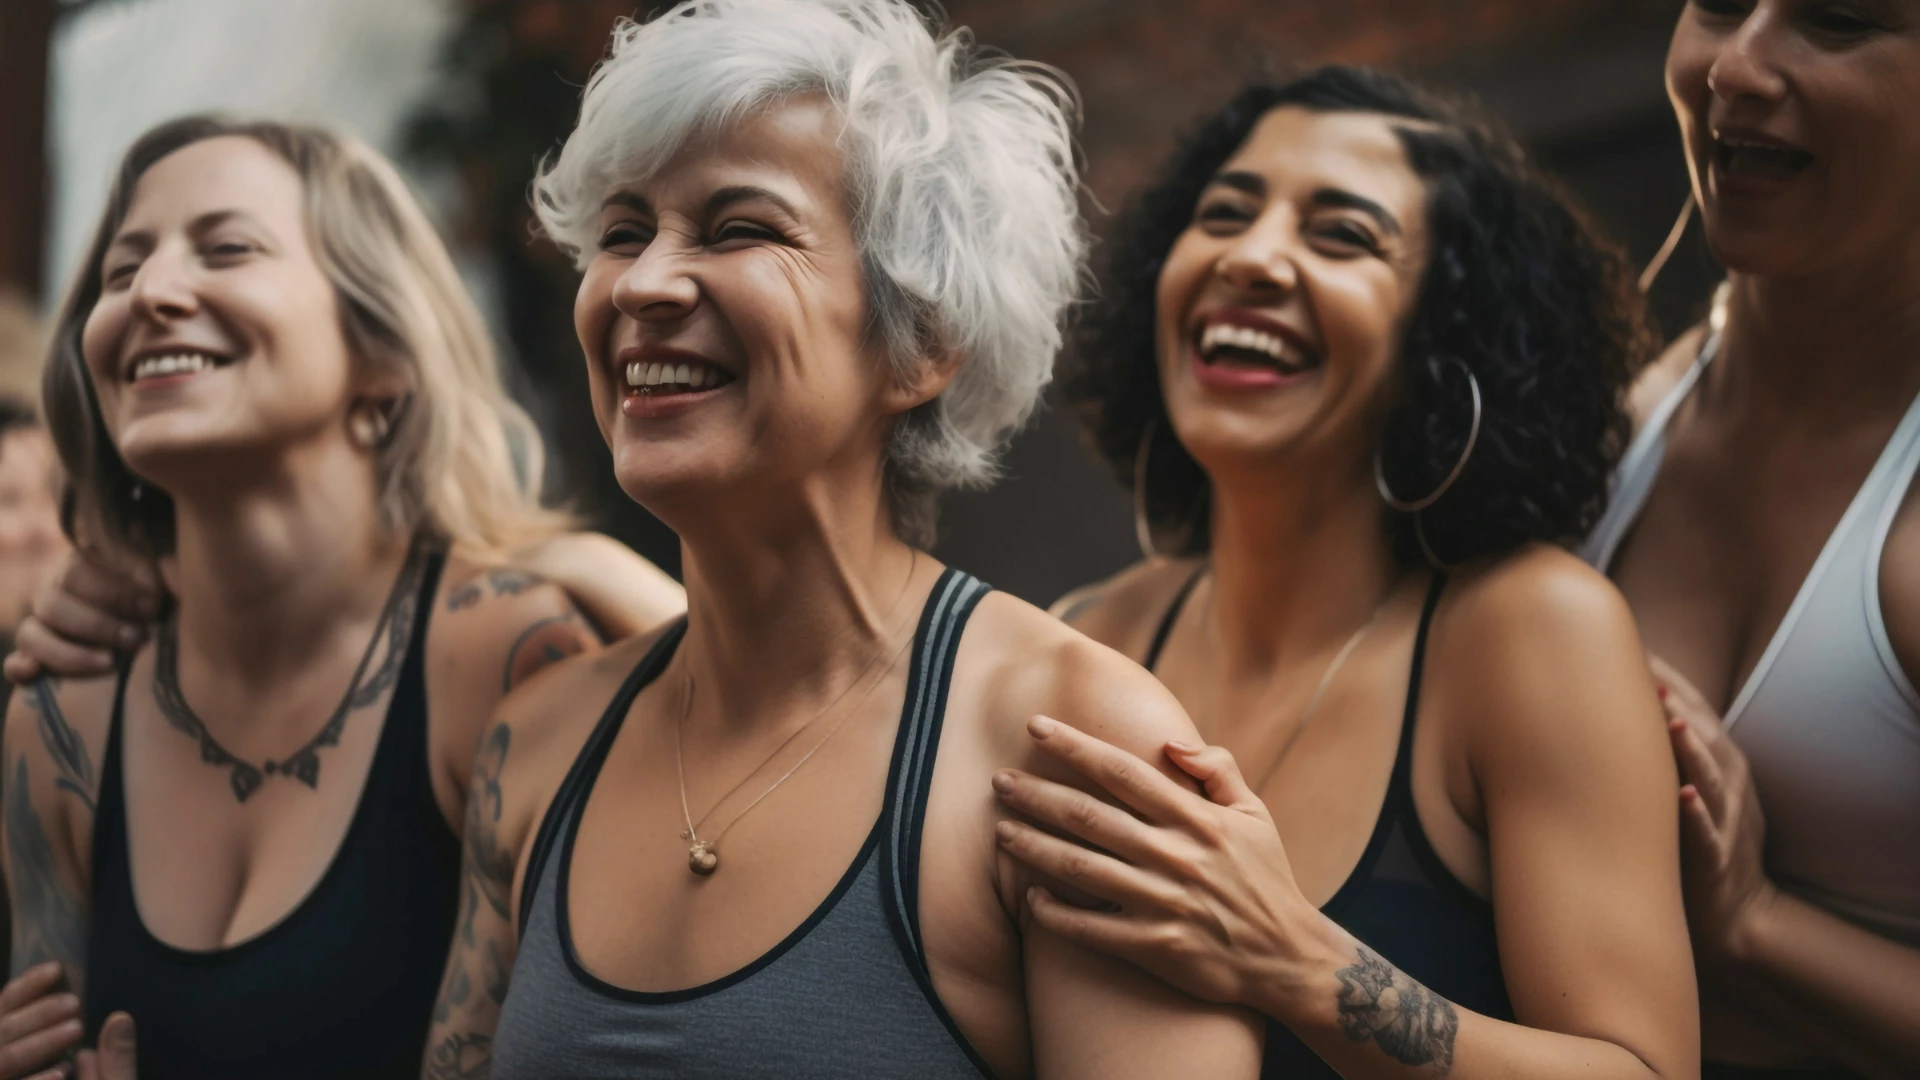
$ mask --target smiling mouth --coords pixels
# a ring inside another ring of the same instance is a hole
[[[1301,349],[1282,336],[1247,327],[1223,323],[1213,323],[1203,327],[1198,336],[1196,347],[1202,362],[1212,365],[1230,365],[1274,370],[1286,375],[1301,374],[1321,367],[1321,358],[1312,352]]]
[[[717,389],[736,380],[733,374],[715,365],[699,361],[664,363],[636,361],[626,365],[625,375],[629,392],[646,396],[663,396],[698,393]]]
[[[1814,160],[1812,154],[1789,147],[1737,139],[1714,138],[1712,148],[1714,164],[1721,173],[1730,178],[1748,178],[1760,180],[1787,180],[1800,173]]]
[[[222,366],[230,362],[227,358],[196,351],[182,351],[174,353],[151,355],[143,358],[134,364],[127,376],[127,382],[132,383],[174,377],[189,376]]]

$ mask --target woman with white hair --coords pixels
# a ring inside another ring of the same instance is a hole
[[[461,887],[459,826],[480,726],[507,689],[554,660],[598,645],[566,594],[510,565],[510,553],[554,542],[567,520],[538,503],[539,438],[506,394],[483,326],[434,231],[390,165],[361,143],[317,128],[201,117],[166,123],[138,139],[123,159],[99,228],[57,324],[46,389],[48,420],[72,483],[75,534],[124,560],[158,562],[172,598],[149,647],[132,650],[116,675],[38,682],[17,694],[6,719],[4,835],[13,909],[13,980],[0,995],[0,1076],[51,1068],[85,1031],[123,1047],[136,1020],[145,1077],[398,1077],[415,1075]]]
[[[1134,664],[924,553],[939,491],[990,479],[994,457],[1044,386],[1081,270],[1069,88],[1050,70],[983,56],[960,34],[937,38],[904,0],[695,0],[642,25],[624,24],[586,92],[580,125],[535,185],[540,216],[586,271],[575,309],[598,417],[623,488],[682,536],[689,615],[663,632],[561,665],[503,706],[474,766],[465,896],[428,1054],[426,1076],[565,1077],[1233,1077],[1257,1075],[1260,1031],[1246,1015],[1199,1003],[1121,964],[1074,948],[1026,921],[1026,891],[1038,881],[996,854],[992,774],[1008,765],[1047,770],[1028,732],[1080,724],[1143,752],[1194,732],[1173,698]]]

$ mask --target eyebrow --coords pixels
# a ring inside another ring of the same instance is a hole
[[[758,200],[768,202],[791,218],[799,220],[801,216],[787,199],[768,189],[752,185],[731,185],[717,190],[708,197],[703,206],[703,216],[710,217],[729,204],[742,201]],[[643,196],[629,192],[614,192],[606,197],[601,204],[603,210],[615,206],[620,206],[648,215],[654,211],[651,205]]]
[[[236,207],[206,212],[191,220],[186,230],[195,236],[203,234],[231,221],[241,220],[253,223],[264,232],[270,232],[247,212]],[[149,248],[153,245],[153,231],[142,229],[122,232],[116,235],[107,248],[107,253],[124,247]]]
[[[1384,232],[1397,237],[1404,235],[1404,230],[1397,217],[1378,202],[1344,189],[1324,187],[1313,192],[1309,199],[1311,205],[1355,210],[1371,216]],[[1257,197],[1264,197],[1267,193],[1266,181],[1258,174],[1242,171],[1229,171],[1216,174],[1208,184],[1227,187]]]

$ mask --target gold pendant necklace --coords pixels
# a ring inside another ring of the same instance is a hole
[[[676,769],[685,826],[679,837],[689,842],[688,863],[690,871],[700,877],[711,876],[719,867],[718,843],[730,829],[798,771],[840,731],[858,703],[864,700],[890,671],[913,640],[911,635],[894,651],[889,662],[867,681],[868,674],[886,650],[885,636],[853,681],[829,704],[775,748],[772,753],[717,800],[707,813],[708,817],[801,736],[840,705],[864,679],[867,687],[847,704],[847,708],[829,730],[805,755],[708,839],[701,839],[697,827],[706,823],[706,815],[697,824],[691,816],[684,771],[684,736],[694,697],[694,682],[690,669],[686,674],[682,706],[676,727]],[[905,581],[884,623],[891,628],[918,566],[916,549]]]

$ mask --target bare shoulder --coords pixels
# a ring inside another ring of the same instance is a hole
[[[1054,616],[1087,636],[1137,659],[1144,656],[1154,631],[1180,591],[1201,567],[1202,559],[1151,558],[1135,564],[1102,581],[1083,586],[1062,597],[1050,609]]]
[[[484,564],[456,552],[449,557],[434,604],[427,643],[431,694],[435,698],[460,697],[463,711],[478,710],[482,718],[503,695],[543,669],[566,658],[599,648],[598,638],[563,588],[518,567]]]
[[[1687,330],[1676,339],[1638,376],[1629,392],[1627,407],[1636,433],[1642,428],[1652,413],[1670,393],[1692,367],[1706,339],[1708,328],[1704,322]]]
[[[1583,747],[1598,733],[1616,731],[1620,725],[1642,726],[1659,708],[1636,625],[1624,598],[1607,578],[1565,550],[1539,544],[1459,575],[1449,586],[1436,619],[1429,654],[1430,685],[1451,707],[1452,715],[1472,718],[1479,745]]]
[[[1176,699],[1155,677],[1126,656],[1016,598],[995,592],[982,601],[964,647],[978,646],[978,666],[972,674],[990,688],[985,698],[996,744],[1007,748],[1007,761],[1025,760],[1031,747],[1025,726],[1033,715],[1046,715],[1159,763],[1166,741],[1197,738],[1193,726]]]

